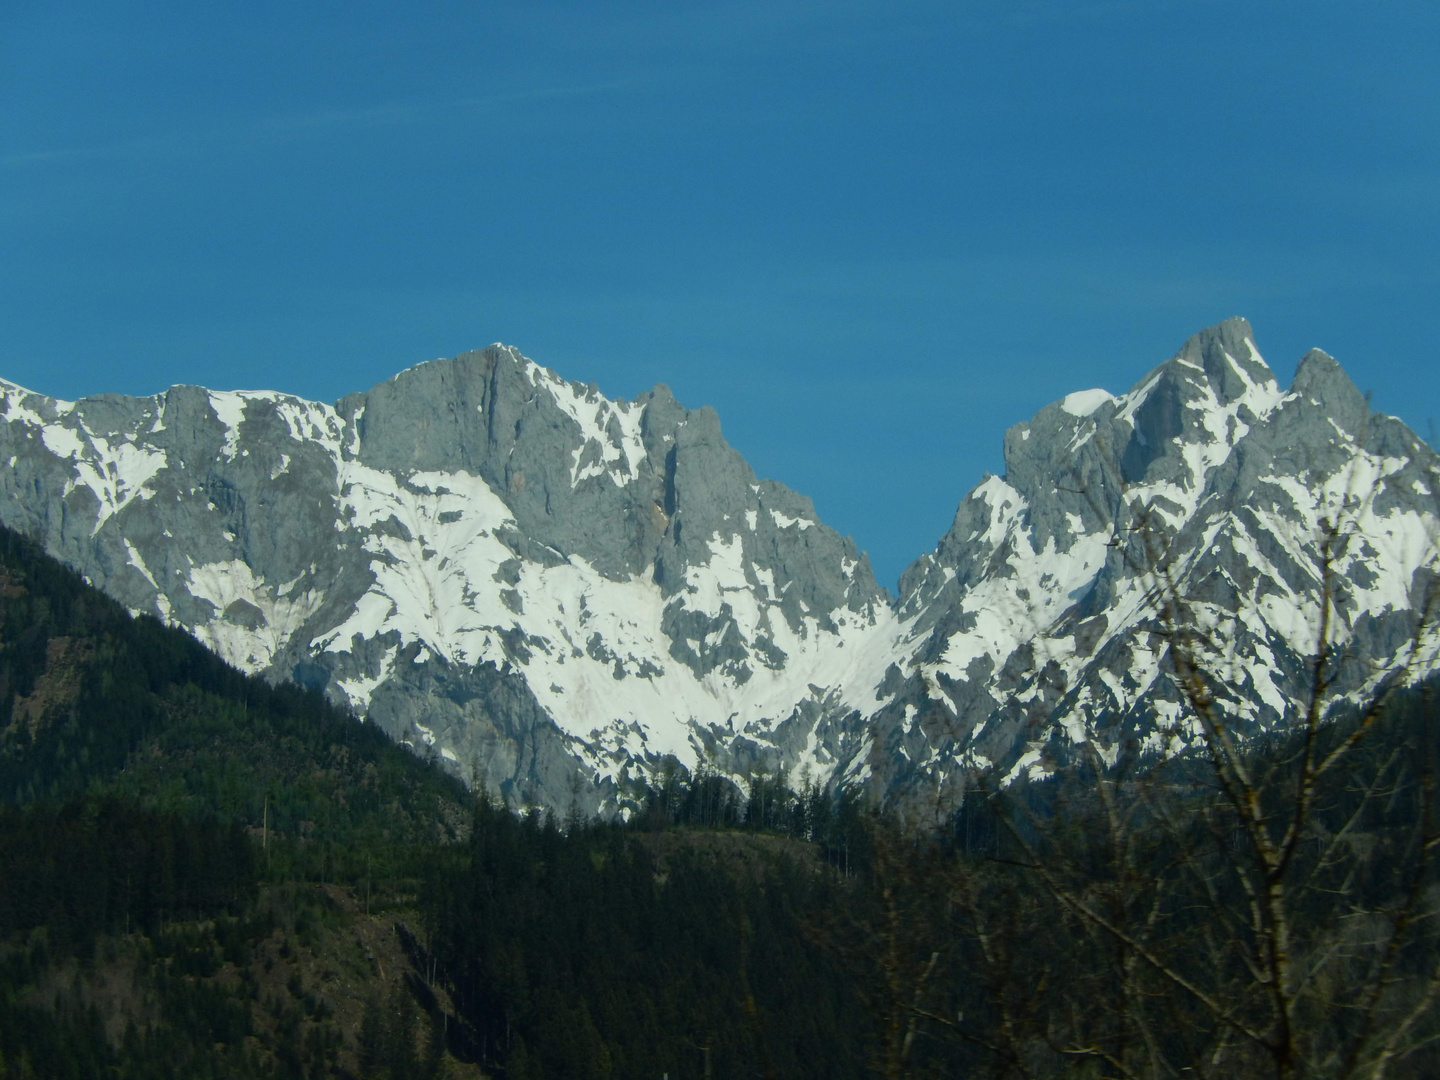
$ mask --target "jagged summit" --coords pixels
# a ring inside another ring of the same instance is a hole
[[[1371,414],[1366,397],[1353,382],[1334,358],[1319,349],[1311,349],[1300,360],[1289,392],[1304,398],[1313,406],[1324,410],[1348,433],[1358,436]]]
[[[1222,402],[1227,403],[1243,395],[1251,385],[1277,382],[1273,373],[1255,348],[1253,329],[1245,318],[1233,317],[1190,337],[1167,365],[1197,367],[1203,370]]]
[[[684,408],[663,384],[629,402],[565,379],[504,344],[417,365],[330,406],[279,393],[175,387],[148,399],[107,395],[65,403],[0,382],[0,451],[10,463],[0,494],[0,520],[29,532],[128,606],[182,625],[243,668],[315,686],[460,772],[520,798],[592,810],[623,806],[630,780],[675,760],[740,776],[777,769],[898,792],[956,782],[970,768],[1014,777],[1053,767],[1081,740],[1112,756],[1127,742],[1159,747],[1184,736],[1177,697],[1153,640],[1147,585],[1124,543],[1140,512],[1184,580],[1212,606],[1217,636],[1248,675],[1234,714],[1254,726],[1282,723],[1307,650],[1318,523],[1347,507],[1363,540],[1348,555],[1344,631],[1358,655],[1386,664],[1435,562],[1435,454],[1395,419],[1372,414],[1336,362],[1318,351],[1306,355],[1289,390],[1281,390],[1242,318],[1200,332],[1123,394],[1077,390],[1005,433],[1005,474],[985,477],[963,500],[939,544],[905,571],[893,602],[853,543],[822,524],[808,498],[756,475],[724,439],[714,410]]]
[[[331,406],[277,394],[176,387],[152,398],[107,397],[62,404],[17,390],[4,396],[8,520],[33,534],[133,609],[178,622],[242,667],[321,688],[467,773],[473,760],[491,785],[568,806],[577,756],[588,777],[580,801],[592,809],[617,798],[627,776],[673,756],[690,765],[743,729],[791,707],[789,680],[797,664],[830,684],[854,666],[831,649],[890,617],[885,596],[855,545],[818,521],[809,499],[755,475],[723,438],[713,409],[686,410],[663,388],[626,403],[565,380],[504,345],[416,366]]]
[[[889,768],[886,785],[947,775],[955,758],[1014,774],[1054,765],[1076,741],[1090,741],[1111,751],[1127,739],[1155,742],[1157,731],[1180,717],[1179,699],[1149,639],[1148,585],[1126,541],[1138,507],[1145,507],[1147,526],[1189,588],[1225,599],[1215,613],[1233,662],[1248,668],[1249,696],[1232,704],[1238,716],[1259,725],[1283,722],[1313,643],[1307,618],[1314,605],[1319,524],[1368,484],[1377,497],[1353,511],[1371,556],[1361,580],[1389,580],[1356,605],[1345,627],[1360,654],[1392,656],[1398,628],[1417,611],[1416,587],[1436,560],[1435,454],[1395,419],[1365,412],[1363,399],[1329,357],[1307,355],[1291,389],[1283,392],[1257,350],[1249,323],[1233,318],[1198,334],[1118,398],[1092,391],[1049,405],[1005,434],[1005,476],[985,478],[961,503],[950,531],[902,575],[899,607],[915,662],[908,680],[892,679],[896,693],[871,722]],[[936,728],[923,738],[915,735],[915,718],[930,715]]]

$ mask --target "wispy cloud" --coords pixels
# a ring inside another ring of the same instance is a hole
[[[526,10],[520,37],[535,55],[545,55],[572,72],[625,71],[626,77],[539,86],[437,100],[396,101],[266,116],[199,127],[178,128],[88,145],[0,149],[0,169],[19,170],[83,161],[205,152],[219,144],[241,144],[328,133],[440,123],[460,115],[584,99],[640,86],[656,89],[679,82],[717,78],[736,67],[817,53],[846,58],[888,45],[927,41],[944,28],[968,37],[1058,22],[1130,17],[1146,12],[1207,5],[1217,0],[971,0],[938,10],[930,0],[726,0],[709,6],[635,5],[588,15],[568,5],[538,4]]]
[[[15,170],[81,161],[129,158],[200,152],[221,144],[289,139],[304,135],[430,124],[467,113],[499,112],[509,107],[599,96],[636,85],[636,77],[575,85],[537,87],[500,93],[429,101],[388,103],[345,109],[327,109],[258,118],[250,121],[199,128],[180,129],[95,145],[14,151],[0,155],[0,168]]]
[[[272,118],[258,123],[250,129],[258,134],[267,133],[277,134],[322,129],[360,128],[427,123],[458,113],[497,110],[509,106],[598,96],[634,85],[638,80],[630,78],[581,85],[532,88],[504,93],[426,102],[389,104],[349,109],[326,110]]]

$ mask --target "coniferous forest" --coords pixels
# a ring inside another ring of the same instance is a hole
[[[230,669],[181,631],[130,615],[15,533],[0,533],[0,1077],[852,1077],[1427,1076],[1440,1074],[1434,715],[1429,688],[1397,690],[1322,724],[1166,763],[1081,761],[1045,782],[972,787],[958,806],[924,819],[780,777],[756,777],[745,793],[721,776],[666,769],[624,823],[508,806],[473,790],[309,690],[268,684]]]

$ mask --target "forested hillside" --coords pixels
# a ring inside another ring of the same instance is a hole
[[[1438,1071],[1440,961],[1433,689],[1387,687],[1343,716],[1169,761],[1090,759],[1045,780],[992,786],[980,775],[957,812],[906,822],[785,776],[756,777],[745,794],[717,774],[666,768],[626,823],[500,804],[302,688],[269,685],[230,669],[182,632],[130,615],[12,532],[0,536],[0,1077],[418,1077],[1307,1076],[1423,1077]],[[1218,741],[1221,723],[1198,675],[1192,705]]]
[[[352,893],[385,906],[423,867],[423,852],[464,832],[469,810],[464,786],[315,695],[292,686],[273,687],[230,668],[184,633],[129,614],[19,536],[0,531],[0,824],[0,970],[3,974],[2,1076],[301,1075],[345,1061],[344,1004],[353,1012],[385,988],[366,956],[327,955],[345,977],[345,1002],[301,987],[322,943],[345,935]]]
[[[751,807],[725,782],[675,771],[629,828],[492,808],[439,769],[305,689],[271,686],[225,665],[183,632],[126,612],[17,534],[0,530],[0,1004],[0,1076],[305,1076],[538,1075],[741,1074],[765,1057],[791,1075],[842,1075],[864,1058],[865,1011],[829,952],[814,941],[807,912],[829,906],[836,883],[825,853],[845,864],[859,812],[847,803],[844,822],[819,790],[798,801],[780,783],[757,787]],[[691,829],[742,826],[747,820],[817,838],[822,845]]]

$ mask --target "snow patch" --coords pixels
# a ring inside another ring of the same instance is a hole
[[[1089,416],[1102,406],[1115,400],[1113,395],[1103,389],[1096,388],[1069,393],[1060,403],[1062,409],[1071,415],[1078,417]]]
[[[568,382],[553,372],[526,360],[526,374],[531,384],[545,389],[556,404],[580,429],[581,446],[572,452],[571,479],[572,488],[590,477],[606,475],[618,486],[622,487],[638,474],[639,467],[646,457],[641,430],[644,408],[632,402],[611,400],[585,384]]]
[[[779,511],[772,509],[767,510],[775,524],[782,529],[796,526],[803,531],[813,526],[814,522],[808,519],[796,517],[790,517]]]

